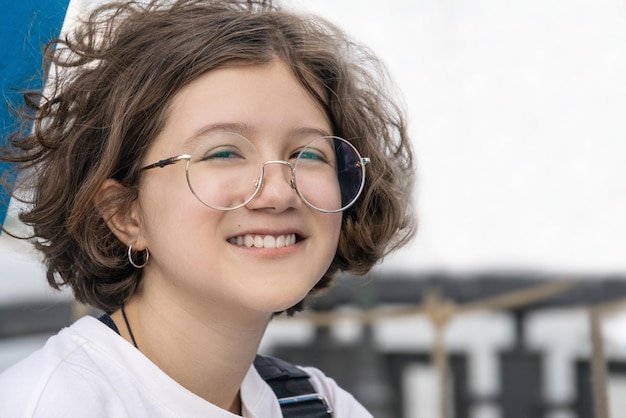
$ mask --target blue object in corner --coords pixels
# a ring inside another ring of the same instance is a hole
[[[9,108],[20,105],[21,95],[20,91],[26,89],[42,89],[42,51],[45,44],[54,37],[59,36],[70,0],[22,0],[4,2],[0,9],[0,146],[6,141],[8,135],[15,127]],[[10,199],[10,191],[0,186],[0,224],[4,223]],[[9,165],[5,163],[0,163],[0,175],[9,180],[14,180]]]

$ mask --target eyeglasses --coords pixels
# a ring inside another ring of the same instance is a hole
[[[318,211],[325,213],[337,213],[345,210],[354,204],[363,190],[365,179],[365,166],[371,159],[361,157],[355,147],[343,138],[330,136],[316,138],[301,148],[295,150],[288,160],[272,160],[263,162],[259,158],[260,154],[252,142],[237,133],[215,131],[201,137],[194,151],[190,154],[184,154],[168,158],[146,166],[142,170],[164,167],[185,160],[186,164],[186,179],[191,192],[205,205],[214,209],[227,211],[241,208],[253,200],[263,188],[265,171],[268,165],[275,164],[289,168],[291,177],[288,181],[292,189],[296,191],[305,204]]]

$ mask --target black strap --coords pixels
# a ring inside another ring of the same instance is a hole
[[[116,325],[112,319],[108,314],[104,313],[97,319],[106,325],[118,334],[120,334],[118,329]]]
[[[332,410],[324,397],[317,393],[310,382],[308,374],[294,365],[279,359],[271,357],[257,355],[254,362],[255,367],[261,376],[273,390],[279,400],[284,418],[328,418],[332,417]]]

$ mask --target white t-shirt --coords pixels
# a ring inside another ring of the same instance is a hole
[[[0,375],[0,417],[85,418],[115,418],[128,417],[233,418],[237,416],[215,406],[186,389],[168,376],[138,350],[96,318],[84,317],[49,339],[44,347]],[[252,365],[242,383],[241,390],[243,416],[249,418],[267,418],[282,417],[276,396]],[[368,418],[372,417],[350,394],[338,387],[336,383],[316,368],[303,368],[311,377],[311,381],[316,390],[325,397],[334,408],[334,418]]]

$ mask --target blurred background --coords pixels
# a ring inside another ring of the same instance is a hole
[[[314,300],[310,311],[291,319],[275,318],[260,350],[302,364],[317,364],[364,403],[377,418],[506,418],[539,417],[553,418],[620,417],[626,407],[626,277],[626,3],[622,0],[543,0],[498,2],[489,0],[333,0],[283,0],[284,5],[325,16],[372,49],[386,62],[408,112],[418,165],[415,203],[421,227],[413,243],[388,257],[365,278],[340,277],[336,287]],[[48,290],[40,263],[28,245],[2,234],[0,238],[0,372],[42,345],[49,335],[89,310],[71,303],[71,294]],[[39,43],[32,38],[39,22],[46,22],[48,32],[56,26],[49,12],[31,13],[28,25],[10,34],[22,37],[13,61],[36,54]],[[74,18],[96,1],[72,0],[65,22],[66,29]],[[4,223],[9,231],[19,228],[14,201]],[[8,97],[7,75],[12,67],[5,59],[0,66],[4,97]],[[65,13],[61,1],[31,1],[36,10],[51,6]]]

